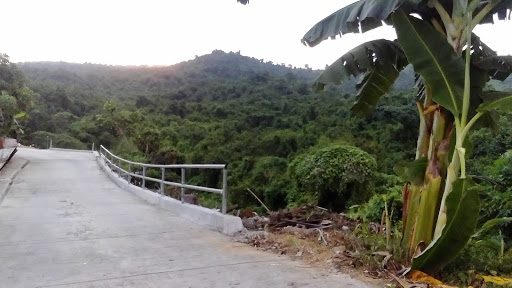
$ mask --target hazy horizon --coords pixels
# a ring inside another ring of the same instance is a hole
[[[334,40],[328,40],[313,48],[302,45],[300,39],[315,23],[355,0],[324,0],[321,5],[310,0],[251,1],[249,5],[242,5],[233,0],[216,1],[202,0],[193,1],[139,0],[87,0],[68,1],[64,0],[17,0],[4,3],[2,19],[4,23],[16,23],[3,31],[4,41],[0,47],[0,52],[8,54],[13,62],[52,62],[89,63],[119,66],[169,66],[207,54],[216,49],[228,52],[238,52],[242,55],[302,68],[307,64],[314,69],[322,69],[356,46],[369,40],[382,38],[392,40],[397,37],[391,27],[381,27],[363,34],[348,34]],[[495,25],[486,25],[476,28],[475,32],[487,44],[501,54],[512,54],[512,46],[507,43],[508,30],[512,27],[510,21],[501,21]]]

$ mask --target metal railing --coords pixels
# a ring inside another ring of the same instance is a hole
[[[149,164],[130,161],[117,156],[112,153],[103,146],[101,144],[99,152],[101,157],[109,166],[114,173],[118,173],[120,177],[124,176],[140,178],[142,182],[141,187],[145,189],[146,181],[150,181],[160,183],[160,194],[164,195],[165,185],[167,185],[181,188],[181,201],[184,203],[185,190],[187,189],[220,194],[222,197],[222,207],[221,212],[226,215],[227,203],[227,176],[228,170],[226,164],[179,164],[165,165]],[[186,184],[186,176],[185,169],[215,169],[222,170],[222,174],[223,180],[221,189]],[[167,169],[181,169],[181,183],[166,181],[165,175]],[[154,178],[146,176],[147,168],[157,168],[161,169],[161,179]],[[135,173],[133,166],[142,167],[142,174]],[[128,170],[122,168],[123,163],[127,164]],[[128,181],[131,184],[130,178]]]
[[[46,149],[55,149],[79,151],[95,151],[95,144],[93,141],[91,144],[91,149],[87,148],[86,149],[74,148],[70,148],[54,147],[53,140],[54,139],[48,136],[47,135],[46,145]],[[43,149],[45,148],[43,147],[38,147]]]

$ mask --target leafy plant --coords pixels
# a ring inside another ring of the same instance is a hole
[[[18,120],[21,122],[27,115],[26,111],[32,104],[32,91],[25,86],[25,78],[20,70],[15,64],[10,62],[8,55],[0,53],[0,136],[4,136],[8,135],[15,138],[22,132],[22,130],[15,128],[20,126]]]
[[[375,192],[366,203],[359,205],[354,205],[348,214],[353,218],[360,219],[364,221],[381,222],[383,212],[387,203],[389,213],[391,222],[394,226],[402,221],[402,193],[403,183],[398,183],[401,181],[400,178],[394,175],[389,175],[378,173],[375,182]]]
[[[297,183],[298,189],[304,193],[310,193],[316,196],[318,200],[318,205],[336,211],[343,211],[347,205],[362,203],[370,197],[373,189],[373,183],[376,170],[376,163],[373,157],[361,150],[355,147],[346,145],[337,145],[321,149],[308,154],[302,155],[296,158],[290,165],[290,173],[293,180]]]
[[[33,132],[33,137],[35,146],[39,148],[45,149],[49,148],[50,140],[51,139],[53,147],[58,148],[74,149],[83,150],[87,149],[86,145],[70,135],[65,133],[52,133],[44,131],[39,131],[34,133]]]

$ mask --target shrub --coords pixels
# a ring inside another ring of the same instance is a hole
[[[349,205],[362,203],[370,197],[372,193],[374,185],[374,178],[377,165],[375,159],[370,155],[359,148],[347,145],[336,145],[329,147],[317,150],[309,154],[302,155],[293,160],[290,166],[290,174],[297,187],[296,195],[292,195],[292,200],[304,197],[300,194],[312,194],[317,199],[320,206],[337,211],[343,211]]]
[[[376,188],[375,191],[375,195],[371,196],[367,203],[355,206],[349,214],[349,216],[367,221],[380,222],[385,206],[384,195],[385,195],[392,223],[394,225],[398,224],[402,219],[402,210],[403,204],[402,193],[403,181],[398,176],[379,173],[376,178],[375,183]]]
[[[52,146],[55,148],[76,149],[83,150],[88,149],[86,144],[82,143],[77,139],[66,133],[61,133],[57,134],[44,131],[37,131],[32,134],[33,143],[36,147],[45,149],[49,147],[49,139],[53,140],[52,141]]]

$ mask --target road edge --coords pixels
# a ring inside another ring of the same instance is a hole
[[[3,168],[0,172],[0,205],[3,201],[7,195],[12,185],[13,181],[21,170],[28,165],[30,161],[23,158],[17,157],[13,157]]]

